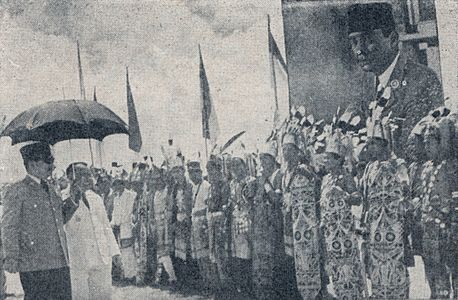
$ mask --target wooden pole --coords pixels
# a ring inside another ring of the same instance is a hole
[[[86,97],[84,82],[83,75],[81,60],[80,53],[80,48],[78,40],[77,43],[77,49],[78,69],[79,76],[80,90],[80,96],[82,100],[87,100]],[[91,140],[89,137],[88,142],[91,158],[91,163],[93,167],[94,165],[94,157]]]

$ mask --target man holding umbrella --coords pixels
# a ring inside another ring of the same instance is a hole
[[[1,232],[3,245],[4,263],[5,270],[12,273],[19,272],[26,299],[71,299],[71,287],[66,237],[63,226],[72,216],[79,205],[79,199],[81,195],[74,194],[64,201],[59,197],[53,187],[48,184],[48,180],[54,168],[54,159],[49,145],[41,142],[25,145],[20,149],[27,175],[24,179],[11,185],[6,191],[4,199],[4,211]]]

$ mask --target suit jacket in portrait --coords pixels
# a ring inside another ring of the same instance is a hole
[[[18,262],[18,271],[22,272],[53,269],[68,266],[68,254],[66,237],[63,224],[67,222],[78,207],[70,198],[64,201],[58,196],[53,188],[49,187],[49,192],[46,192],[42,186],[28,176],[22,180],[9,186],[4,196],[4,212],[2,218],[1,232],[3,245],[3,252],[5,260],[12,260]]]
[[[433,70],[424,65],[416,63],[408,59],[406,53],[401,52],[400,56],[391,75],[387,86],[391,90],[382,115],[385,116],[392,112],[391,118],[400,118],[405,120],[400,122],[400,128],[395,132],[394,141],[395,141],[394,150],[399,157],[406,158],[410,157],[410,147],[405,147],[409,134],[418,121],[425,116],[429,111],[442,105],[444,101],[442,86],[437,76]],[[376,98],[377,90],[373,73],[365,73],[365,77],[363,90],[370,91],[367,93],[363,93],[362,98],[348,107],[348,110],[360,115],[365,121],[369,114],[369,103]]]

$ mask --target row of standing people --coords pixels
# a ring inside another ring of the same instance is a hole
[[[197,287],[208,294],[224,295],[228,293],[259,299],[331,298],[327,288],[332,282],[334,296],[340,299],[359,299],[371,296],[375,298],[408,298],[410,282],[407,268],[414,265],[413,254],[422,255],[432,298],[448,298],[456,286],[455,254],[456,238],[452,233],[456,225],[456,159],[449,144],[447,150],[440,149],[449,133],[444,131],[445,122],[436,120],[420,133],[412,136],[423,139],[423,156],[413,160],[411,165],[393,155],[385,124],[373,124],[362,151],[358,155],[358,161],[349,167],[346,160],[345,137],[338,131],[327,134],[324,151],[310,155],[299,146],[298,137],[293,134],[283,135],[280,147],[285,164],[282,168],[277,161],[277,147],[271,142],[259,155],[259,172],[252,173],[246,159],[235,156],[228,160],[213,156],[206,165],[207,177],[203,179],[200,161],[189,161],[185,169],[182,157],[178,156],[175,164],[169,164],[169,171],[154,167],[137,174],[136,196],[132,196],[130,211],[134,213],[125,219],[132,230],[128,234],[132,241],[126,244],[136,267],[137,281],[142,282],[150,275],[150,280],[155,277],[158,283],[167,275],[171,284]],[[361,219],[355,218],[354,207],[363,207]],[[112,222],[116,223],[117,206],[115,198]],[[121,253],[124,248],[121,228]]]

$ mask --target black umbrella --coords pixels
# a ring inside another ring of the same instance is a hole
[[[12,137],[12,144],[30,141],[40,141],[48,143],[52,145],[60,141],[75,139],[95,139],[101,141],[107,136],[113,134],[129,134],[128,127],[124,121],[107,107],[95,101],[79,100],[62,100],[48,102],[31,108],[21,113],[12,120],[6,127],[0,135]]]

